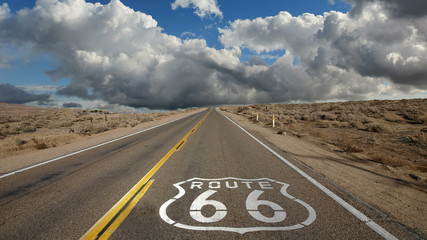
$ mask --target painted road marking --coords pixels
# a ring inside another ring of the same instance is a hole
[[[0,179],[19,173],[53,162],[60,160],[64,158],[78,154],[98,147],[118,141],[138,134],[157,128],[177,121],[181,120],[190,116],[195,115],[193,114],[188,116],[173,120],[145,129],[136,132],[131,134],[127,135],[114,139],[86,148],[77,151],[61,156],[55,158],[39,163],[11,172],[7,173],[3,175],[0,175]]]
[[[127,216],[139,200],[151,185],[153,180],[150,180],[153,176],[168,159],[169,159],[182,143],[186,141],[187,139],[207,117],[210,112],[209,111],[175,146],[158,162],[156,164],[139,182],[117,203],[94,225],[83,235],[81,239],[87,240],[98,239],[108,239],[113,233],[120,225],[121,223]],[[139,197],[135,196],[138,195]]]
[[[186,141],[186,140],[182,141],[181,141],[179,145],[176,147],[176,151],[178,151],[185,145]],[[192,132],[194,132],[193,129]]]
[[[172,185],[177,188],[179,192],[176,196],[168,200],[160,207],[159,212],[160,217],[167,223],[176,227],[189,230],[208,231],[225,231],[234,232],[242,234],[249,232],[262,231],[287,231],[302,228],[311,224],[316,220],[316,212],[310,205],[301,200],[294,197],[287,193],[288,184],[267,178],[253,179],[246,179],[231,177],[215,179],[194,178],[174,184]],[[222,223],[226,219],[239,219],[245,217],[251,217],[254,221],[250,220],[246,223],[239,221],[230,221]],[[223,202],[227,199],[232,199],[234,204],[231,206],[239,205],[246,208],[245,210],[227,207],[231,203]],[[210,206],[214,208],[213,212],[205,215],[202,209],[206,206]],[[287,213],[285,208],[299,209],[299,214]],[[267,207],[272,214],[267,214],[258,208],[261,206]],[[182,209],[189,209],[188,216],[182,214]],[[191,206],[186,206],[187,202],[191,202]],[[229,194],[233,194],[231,198],[226,197]],[[173,220],[176,216],[180,222]],[[179,216],[173,214],[175,211]],[[301,219],[302,215],[306,219]],[[298,218],[302,221],[294,220]],[[215,222],[215,226],[211,225]],[[274,202],[269,199],[274,199]],[[186,195],[187,192],[191,193]]]
[[[143,184],[142,180],[139,182],[121,199],[90,229],[87,232],[81,239],[108,239],[119,226],[128,215],[137,203],[142,197],[154,181],[155,180],[151,180]]]
[[[220,113],[223,116],[235,125],[274,155],[285,163],[297,172],[334,200],[361,221],[363,222],[373,230],[385,239],[390,240],[397,240],[397,238],[379,225],[369,218],[364,214],[345,201],[320,183],[301,170],[286,159],[259,140],[247,131],[242,127],[228,117]]]

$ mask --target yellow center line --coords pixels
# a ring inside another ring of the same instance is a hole
[[[176,151],[182,148],[185,143],[187,139],[207,117],[210,112],[209,111],[175,146],[142,178],[139,182],[114,205],[111,209],[88,230],[81,238],[85,240],[100,239],[108,239],[119,226],[128,215],[137,203],[145,193],[152,184],[154,180],[150,180],[152,177],[160,168],[170,157]]]

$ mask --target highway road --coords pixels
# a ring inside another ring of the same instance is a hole
[[[247,133],[213,108],[153,129],[5,177],[0,178],[0,239],[202,239],[416,239],[397,224],[387,219],[378,211],[347,193],[323,177],[265,141],[255,133]]]

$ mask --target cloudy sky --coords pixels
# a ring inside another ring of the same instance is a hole
[[[139,109],[171,109],[211,105],[280,102],[304,102],[373,99],[427,98],[427,0],[421,0],[197,0],[110,0],[96,1],[74,0],[0,1],[0,102],[68,107],[92,107],[128,110]]]

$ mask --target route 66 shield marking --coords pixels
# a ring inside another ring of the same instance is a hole
[[[167,223],[176,227],[190,230],[211,231],[225,231],[236,232],[242,234],[249,232],[260,231],[288,231],[302,228],[311,224],[316,220],[316,212],[310,205],[301,200],[294,197],[287,193],[288,184],[267,178],[253,179],[246,179],[229,177],[227,178],[212,179],[194,178],[174,184],[179,192],[174,198],[168,200],[160,207],[159,212],[160,217]]]

